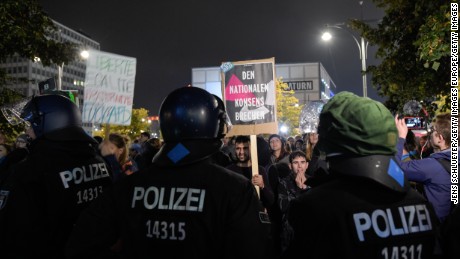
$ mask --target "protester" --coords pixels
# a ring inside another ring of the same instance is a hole
[[[77,106],[67,98],[59,95],[43,95],[34,97],[26,104],[20,116],[31,126],[25,132],[34,139],[31,144],[29,156],[22,162],[13,167],[12,171],[0,187],[0,230],[1,258],[64,258],[64,247],[73,226],[80,212],[101,194],[104,188],[111,184],[108,170],[102,157],[98,156],[97,143],[82,129],[81,115]]]
[[[184,87],[171,92],[162,103],[159,112],[161,132],[165,143],[155,157],[152,165],[117,182],[111,192],[106,192],[80,218],[76,225],[68,246],[67,254],[69,258],[104,258],[109,254],[115,252],[125,258],[152,258],[163,256],[170,258],[266,258],[269,247],[269,225],[265,221],[255,188],[249,180],[229,170],[212,163],[211,156],[220,149],[226,130],[225,110],[218,107],[216,98],[203,89],[192,87]],[[116,251],[110,249],[116,243]]]
[[[229,157],[232,162],[236,162],[237,161],[236,154],[233,152],[235,151],[234,146],[235,143],[234,142],[236,138],[236,136],[231,136],[233,137],[227,137],[223,138],[223,146],[221,147],[221,151]]]
[[[289,153],[286,148],[286,141],[284,138],[277,134],[272,134],[271,136],[270,134],[268,141],[270,149],[271,154],[270,159],[270,165],[281,162],[284,163],[289,164]]]
[[[142,149],[142,154],[147,148],[147,142],[151,137],[150,132],[146,131],[143,131],[139,136],[138,143],[141,145]]]
[[[405,162],[407,161],[420,159],[420,155],[417,152],[417,146],[415,134],[410,129],[407,133],[404,143],[402,151],[401,161]],[[420,193],[424,195],[424,188],[423,183],[419,183],[411,181],[410,182],[411,186],[417,190]]]
[[[330,181],[312,188],[306,193],[291,201],[288,218],[295,234],[287,253],[288,258],[303,254],[309,258],[423,258],[432,258],[436,224],[436,217],[430,204],[419,194],[411,188],[402,171],[393,159],[396,152],[397,130],[392,115],[384,105],[371,99],[357,96],[348,92],[342,92],[337,94],[325,104],[320,115],[318,131],[319,137],[318,143],[320,150],[326,154],[330,173],[335,176]]]
[[[432,124],[431,135],[431,145],[439,151],[432,154],[427,158],[418,160],[402,161],[404,145],[408,130],[405,120],[402,118],[395,117],[395,121],[399,134],[399,138],[397,148],[396,160],[404,172],[409,181],[413,181],[424,185],[424,193],[428,200],[432,203],[439,221],[443,222],[451,210],[451,177],[450,172],[445,169],[441,163],[445,159],[450,166],[451,154],[451,131],[450,114],[438,114]]]
[[[262,166],[258,165],[258,173],[253,175],[252,167],[252,163],[251,156],[250,152],[251,144],[249,136],[237,136],[235,140],[235,153],[237,157],[237,162],[230,164],[227,168],[243,176],[252,182],[254,185],[259,187],[260,193],[260,199],[264,208],[268,208],[273,205],[274,201],[274,197],[273,192],[269,183],[268,177],[266,171]]]
[[[287,138],[286,146],[288,146],[290,151],[291,152],[295,150],[295,138],[291,136]]]
[[[308,159],[311,160],[314,155],[314,149],[318,141],[319,137],[317,133],[315,132],[311,132],[306,134],[305,135],[304,142],[306,147],[305,152]]]
[[[116,133],[110,133],[108,137],[99,145],[101,155],[103,156],[107,163],[111,167],[112,177],[114,182],[139,170],[135,161],[129,157],[129,152],[128,148],[130,140],[127,136]]]
[[[302,139],[298,139],[297,141],[296,139],[294,146],[294,150],[298,151],[302,151],[304,146],[304,141]]]
[[[140,168],[141,170],[141,165],[142,167],[145,163],[141,154],[142,148],[140,144],[138,143],[132,143],[130,146],[128,154],[129,154],[130,159],[132,159],[136,164],[139,170]]]
[[[16,139],[14,146],[15,149],[20,148],[24,148],[28,149],[28,148],[30,144],[31,139],[30,138],[27,134],[20,134]]]
[[[153,158],[159,151],[162,145],[161,141],[159,138],[151,137],[153,138],[148,139],[143,145],[141,153],[142,159],[143,164],[139,164],[138,163],[139,169],[143,169],[151,165],[152,163]]]
[[[290,164],[289,162],[290,174],[286,177],[282,178],[278,187],[278,198],[277,202],[282,214],[281,237],[281,252],[285,251],[293,237],[293,231],[291,226],[289,225],[287,217],[290,205],[290,202],[298,197],[303,193],[304,193],[311,188],[307,184],[307,178],[306,171],[308,167],[308,162],[309,162],[305,153],[301,151],[295,151],[290,154],[289,158]]]
[[[5,161],[7,156],[11,151],[11,146],[7,144],[0,144],[0,166],[3,165],[4,161]]]
[[[143,145],[146,141],[150,139],[151,135],[150,137],[150,132],[146,131],[145,131],[141,132],[141,133],[139,137],[139,144]]]

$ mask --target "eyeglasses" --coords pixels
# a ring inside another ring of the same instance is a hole
[[[431,126],[430,129],[431,134],[432,133],[437,132],[437,131],[434,126]]]

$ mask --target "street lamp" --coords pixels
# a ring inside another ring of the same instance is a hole
[[[368,41],[366,41],[361,35],[359,40],[349,31],[344,23],[339,23],[341,24],[330,25],[326,25],[327,28],[331,28],[342,29],[348,32],[353,38],[358,47],[361,61],[362,78],[363,92],[363,97],[367,97],[367,77],[366,72],[367,68],[366,63],[367,57],[367,53]],[[329,31],[325,31],[321,37],[324,41],[328,41],[332,39],[332,35]]]
[[[80,56],[84,59],[88,59],[89,55],[89,51],[87,50],[83,50],[80,52]]]
[[[62,85],[63,71],[65,63],[63,61],[60,65],[56,65],[58,66],[58,75],[57,90],[62,90]],[[87,59],[89,56],[89,52],[86,50],[82,50],[79,54],[82,59]]]
[[[281,124],[280,131],[283,135],[287,135],[287,134],[289,130],[288,126],[284,125],[282,125]]]

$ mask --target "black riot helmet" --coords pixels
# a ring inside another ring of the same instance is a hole
[[[159,113],[159,119],[161,132],[165,143],[162,149],[155,158],[153,162],[164,162],[168,160],[174,164],[183,164],[203,159],[218,151],[222,144],[221,140],[225,135],[228,128],[226,112],[221,100],[203,89],[195,87],[182,87],[170,93],[164,100],[161,105]]]
[[[81,117],[81,113],[76,105],[69,99],[61,95],[49,94],[47,95],[34,96],[24,107],[21,113],[21,118],[29,123],[33,129],[36,136],[38,138],[53,131],[73,126],[82,127]]]
[[[215,96],[200,88],[194,87],[182,87],[172,92],[166,97],[161,106],[159,115],[160,127],[165,142],[178,142],[191,139],[220,139],[224,136],[223,131],[223,125],[225,122],[225,109],[219,103]]]

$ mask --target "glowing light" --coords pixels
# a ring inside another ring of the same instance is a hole
[[[332,37],[331,33],[327,32],[324,32],[321,37],[323,39],[321,40],[328,41],[332,39]]]

